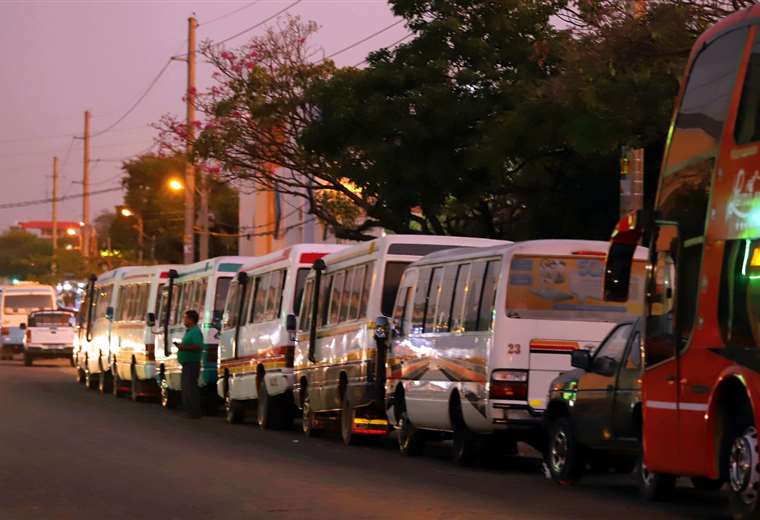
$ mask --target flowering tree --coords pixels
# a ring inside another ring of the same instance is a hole
[[[214,66],[213,87],[197,95],[197,107],[204,120],[195,130],[199,133],[194,145],[195,160],[208,171],[219,175],[220,179],[232,182],[242,190],[251,189],[276,192],[299,197],[305,201],[307,210],[329,226],[337,236],[356,239],[365,238],[365,231],[379,223],[371,217],[374,199],[357,186],[331,174],[330,164],[304,147],[301,142],[302,133],[319,115],[319,111],[308,101],[306,93],[314,84],[331,78],[335,68],[331,61],[317,58],[318,51],[308,43],[318,29],[316,23],[302,21],[298,16],[281,19],[261,36],[256,36],[240,48],[232,49],[207,41],[201,45],[201,54]],[[172,156],[183,150],[189,134],[185,123],[167,114],[157,124],[159,150]]]

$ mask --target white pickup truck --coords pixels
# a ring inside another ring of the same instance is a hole
[[[75,334],[75,319],[74,314],[68,311],[56,310],[35,311],[29,315],[24,340],[23,354],[25,366],[31,366],[35,359],[43,358],[47,359],[56,358],[71,358]]]

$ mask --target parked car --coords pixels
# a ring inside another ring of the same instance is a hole
[[[641,450],[640,437],[642,420],[641,409],[641,355],[640,344],[642,319],[622,323],[613,329],[594,352],[584,349],[575,350],[571,356],[571,365],[576,368],[555,378],[551,384],[545,422],[548,439],[545,455],[545,462],[552,479],[563,484],[573,483],[579,479],[587,466],[602,461],[615,468],[632,470]]]
[[[75,320],[73,312],[57,310],[44,310],[30,313],[27,319],[27,326],[24,339],[23,353],[25,366],[31,366],[35,359],[71,358],[75,334]]]
[[[6,285],[0,286],[0,359],[12,359],[14,353],[22,352],[28,315],[31,311],[56,308],[56,293],[53,287],[32,282],[24,282],[13,285]]]

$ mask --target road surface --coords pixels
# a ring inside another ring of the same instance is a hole
[[[135,518],[186,519],[266,518],[279,519],[491,519],[509,520],[556,519],[725,519],[725,498],[718,493],[701,494],[684,484],[672,502],[661,504],[640,503],[629,479],[624,476],[593,476],[574,487],[560,487],[542,478],[537,460],[526,457],[511,459],[495,467],[470,469],[454,467],[447,459],[446,443],[432,446],[421,459],[400,456],[391,438],[382,443],[346,448],[333,436],[307,440],[298,432],[262,432],[253,424],[230,426],[220,417],[206,417],[196,422],[151,403],[135,403],[90,391],[74,382],[74,371],[63,361],[40,362],[26,369],[19,361],[0,362],[0,408],[4,412],[0,428],[0,519],[113,519]]]

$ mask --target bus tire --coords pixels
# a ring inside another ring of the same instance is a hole
[[[634,471],[641,497],[647,501],[661,501],[666,500],[671,497],[675,489],[676,483],[676,477],[670,474],[656,473],[649,471],[643,460],[643,451],[640,455]]]
[[[353,433],[353,426],[355,415],[355,411],[346,393],[343,394],[342,405],[339,414],[339,418],[341,439],[344,445],[349,446],[355,443],[356,439]]]
[[[24,358],[23,360],[24,366],[28,366],[26,367],[32,366],[33,362],[33,360],[32,356],[25,352],[24,354]]]
[[[107,372],[101,369],[101,370],[98,376],[98,389],[99,393],[103,395],[108,394],[112,392],[113,384],[114,383],[110,372]]]
[[[77,367],[76,372],[76,382],[83,385],[85,382],[85,373],[83,369]]]
[[[119,377],[117,369],[115,364],[111,367],[112,379],[112,395],[117,398],[121,397],[121,390],[123,383],[120,377]]]
[[[302,420],[302,430],[305,436],[310,437],[317,437],[322,432],[316,427],[315,412],[312,410],[311,399],[308,388],[302,385],[302,394],[303,396],[301,400]]]
[[[91,390],[96,390],[98,387],[98,383],[99,383],[94,374],[92,374],[88,367],[85,370],[85,383],[87,388]]]
[[[170,388],[167,381],[164,373],[162,371],[160,378],[160,388],[161,404],[163,408],[168,410],[176,408],[178,401],[178,393]]]
[[[141,400],[140,389],[140,382],[137,377],[136,368],[133,363],[130,370],[131,374],[130,387],[130,397],[133,402],[137,402]]]
[[[573,425],[568,417],[558,417],[549,424],[548,432],[549,436],[545,456],[545,462],[552,480],[562,485],[570,485],[575,483],[582,477],[584,463],[580,447],[577,442]]]
[[[457,465],[466,467],[474,464],[477,458],[477,436],[467,426],[464,420],[458,395],[456,393],[451,403],[451,418],[453,433],[452,460]]]
[[[289,410],[283,395],[273,397],[269,395],[265,381],[261,378],[257,378],[257,422],[260,428],[264,430],[270,429],[279,430],[287,428],[290,416]]]
[[[738,433],[729,436],[730,448],[726,471],[729,476],[728,486],[730,506],[732,518],[744,520],[760,518],[760,501],[759,497],[760,483],[760,454],[758,450],[758,433],[754,427],[750,427]]]
[[[405,398],[402,391],[397,391],[394,401],[394,414],[397,418],[398,440],[399,450],[403,455],[412,456],[416,456],[421,455],[424,450],[424,433],[416,428],[410,419],[407,412],[405,402]]]

